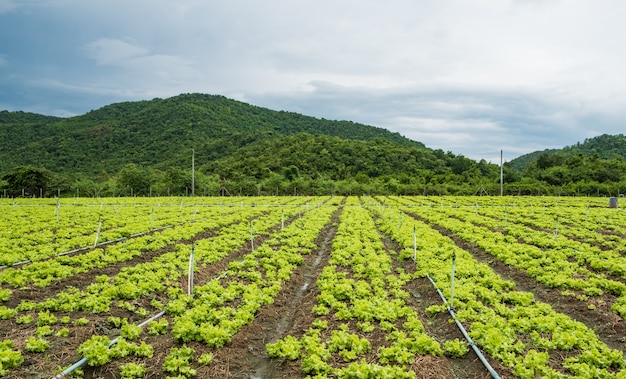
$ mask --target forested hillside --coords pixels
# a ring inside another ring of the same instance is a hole
[[[508,164],[515,179],[525,183],[539,183],[544,187],[550,187],[557,188],[557,193],[574,194],[602,194],[616,196],[626,191],[626,136],[619,134],[617,135],[603,135],[588,139],[583,142],[557,150],[555,149],[536,152],[517,158]]]
[[[345,121],[325,120],[289,112],[266,109],[216,95],[184,94],[170,98],[112,104],[76,117],[60,118],[21,112],[0,111],[0,189],[2,196],[87,196],[225,194],[418,194],[498,194],[500,190],[500,167],[483,161],[477,162],[451,152],[429,149],[422,144],[382,128]],[[626,139],[623,135],[613,136],[603,135],[563,149],[537,152],[519,158],[504,165],[504,194],[619,195],[626,187]],[[192,176],[192,154],[195,169]]]
[[[189,164],[191,148],[196,150],[199,161],[209,161],[229,155],[241,147],[258,140],[302,132],[335,136],[347,139],[366,140],[381,138],[401,144],[419,147],[423,145],[381,128],[344,121],[321,120],[293,113],[274,111],[218,96],[195,94],[187,94],[171,98],[113,104],[77,117],[56,119],[32,116],[24,122],[7,111],[2,122],[3,144],[0,148],[0,173],[6,173],[15,166],[24,165],[42,166],[54,172],[80,174],[90,176],[98,175],[103,171],[115,173],[128,163],[161,169]]]
[[[189,194],[191,189],[191,158],[194,151],[196,173],[195,189],[208,194],[237,192],[248,194],[294,192],[381,192],[446,193],[450,191],[476,191],[470,187],[497,185],[497,166],[427,148],[421,143],[381,128],[351,122],[320,119],[289,112],[275,111],[214,95],[185,94],[171,98],[112,104],[79,116],[64,119],[16,112],[2,112],[0,127],[3,139],[0,148],[0,174],[4,179],[3,187],[13,195],[53,193],[103,195],[140,194]]]
[[[551,149],[542,151],[538,151],[518,157],[509,163],[510,167],[515,170],[522,171],[532,164],[540,160],[544,160],[543,164],[545,165],[545,159],[553,160],[557,163],[561,160],[577,155],[588,156],[594,156],[599,159],[626,158],[626,138],[623,134],[613,135],[608,135],[604,134],[593,138],[590,138],[571,146],[567,146],[561,149]]]

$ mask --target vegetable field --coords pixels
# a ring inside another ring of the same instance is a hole
[[[626,378],[626,214],[620,209],[608,209],[608,199],[547,197],[299,197],[279,197],[38,199],[0,199],[0,377],[13,378],[424,378]]]

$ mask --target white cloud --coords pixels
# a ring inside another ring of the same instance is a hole
[[[1,33],[15,35],[14,43],[31,52],[44,35],[50,42],[71,40],[82,49],[77,52],[58,50],[59,56],[77,55],[67,73],[52,71],[42,64],[34,71],[12,76],[32,79],[23,85],[41,85],[60,94],[49,102],[63,100],[63,94],[85,94],[95,108],[113,101],[172,96],[184,92],[217,93],[263,106],[327,118],[345,119],[388,128],[437,148],[472,157],[493,156],[485,146],[521,154],[539,148],[563,146],[602,133],[623,133],[622,121],[626,116],[626,51],[622,47],[626,2],[619,0],[594,1],[590,0],[440,0],[341,1],[235,0],[227,2],[147,0],[96,0],[85,2],[74,0],[0,0],[0,17],[22,17],[25,25],[45,25],[46,30],[32,31],[33,41],[24,39],[29,34],[0,29]],[[3,69],[21,67],[17,52],[0,49],[0,54],[11,57],[11,66],[5,61]],[[63,34],[53,26],[75,25],[71,35]],[[68,105],[51,105],[49,109],[65,109],[72,106]]]
[[[95,60],[98,65],[123,65],[129,62],[128,61],[139,57],[146,56],[150,53],[149,49],[118,39],[106,38],[101,38],[87,44],[86,49],[90,58]]]
[[[0,0],[0,14],[5,13],[7,13],[12,11],[18,6],[11,0]]]
[[[142,95],[151,94],[155,96],[171,96],[179,93],[179,88],[187,88],[195,82],[202,81],[203,75],[194,68],[194,62],[180,56],[164,54],[156,54],[146,47],[119,39],[101,38],[89,43],[86,47],[87,55],[100,66],[110,66],[118,69],[104,78],[97,77],[90,81],[94,91],[112,91],[119,94],[133,93],[133,100]]]

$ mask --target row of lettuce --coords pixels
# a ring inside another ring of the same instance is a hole
[[[609,308],[622,318],[626,320],[626,225],[622,212],[614,209],[558,206],[542,207],[503,206],[499,208],[485,207],[436,207],[415,207],[419,202],[415,199],[398,199],[408,212],[413,212],[429,222],[445,228],[455,235],[487,252],[506,264],[526,272],[531,278],[551,288],[561,289],[563,294],[587,303],[590,309],[594,309],[603,302],[612,301]]]
[[[445,207],[432,206],[416,209],[416,199],[386,198],[371,208],[380,214],[381,229],[393,237],[406,248],[403,255],[412,256],[415,241],[418,249],[417,264],[417,275],[430,276],[448,299],[452,293],[451,273],[452,257],[456,258],[454,297],[454,307],[457,317],[465,324],[476,344],[492,357],[513,370],[514,375],[521,378],[533,378],[537,377],[560,378],[574,377],[597,378],[626,377],[626,364],[623,351],[610,348],[600,340],[593,330],[582,323],[554,311],[550,305],[536,300],[531,292],[515,291],[515,283],[501,278],[486,264],[480,263],[467,251],[457,246],[455,242],[415,217],[416,212],[423,218],[447,226],[446,220],[455,223],[455,218],[448,214]],[[490,234],[485,230],[476,230],[466,223],[466,227],[477,239]],[[428,312],[446,312],[446,306],[432,307]],[[492,245],[501,249],[504,242],[500,241]],[[454,233],[463,233],[463,228],[455,229]],[[449,207],[455,213],[458,207]],[[414,239],[414,232],[420,238]]]
[[[520,221],[532,219],[545,223],[537,213],[551,213],[556,205],[543,206],[531,216],[526,207],[495,204],[493,199],[447,199],[448,203],[430,199],[348,197],[342,209],[330,258],[317,280],[317,302],[310,310],[315,319],[306,330],[289,334],[265,346],[269,357],[299,361],[303,376],[347,378],[376,377],[415,378],[416,362],[420,356],[463,356],[469,349],[461,340],[438,340],[426,333],[419,311],[409,306],[408,285],[429,276],[447,298],[451,298],[451,257],[456,257],[454,311],[479,347],[519,378],[626,378],[624,352],[608,348],[589,327],[554,311],[550,305],[536,301],[532,293],[515,290],[515,283],[498,277],[488,265],[478,263],[474,257],[427,223],[436,223],[467,239],[471,234],[483,237],[502,235],[505,239],[495,240],[493,246],[514,245],[524,238],[516,228],[531,228]],[[277,207],[284,199],[268,206],[204,207],[192,211],[194,221],[119,243],[119,251],[135,251],[136,256],[157,248],[163,252],[150,261],[126,267],[113,276],[101,275],[82,290],[70,287],[49,298],[0,307],[0,319],[20,332],[0,344],[0,374],[29,372],[23,366],[24,354],[41,354],[60,346],[70,347],[76,354],[48,369],[52,374],[84,356],[90,366],[109,365],[125,378],[142,378],[149,374],[180,378],[198,376],[204,366],[210,366],[214,352],[229,344],[232,337],[253,320],[261,308],[272,303],[305,255],[317,248],[314,242],[339,207],[340,199],[289,198],[290,206]],[[232,261],[218,277],[199,277],[191,295],[181,285],[188,269],[190,244],[194,240],[197,273],[243,249],[246,254]],[[159,363],[162,373],[149,372],[154,362],[152,341],[169,341],[170,353]],[[74,271],[65,278],[97,268],[75,256],[76,263],[57,256],[46,260],[52,266],[58,259]],[[71,337],[79,330],[104,330],[98,333],[84,342]],[[404,271],[397,262],[413,258],[416,247],[418,252],[414,270]],[[402,247],[398,252],[387,249],[381,240],[386,235]],[[510,234],[497,233],[492,222],[507,222],[511,228]],[[164,309],[164,315],[141,328],[136,323]],[[257,247],[248,246],[252,232],[268,237]],[[446,311],[449,303],[426,308],[428,315]],[[571,240],[555,234],[550,240],[583,243],[583,236]],[[608,291],[600,276],[589,285]],[[476,227],[466,236],[456,222]],[[564,223],[574,225],[577,219],[559,215]],[[30,279],[15,287],[43,284]],[[619,249],[608,242],[601,252]],[[536,253],[535,260],[545,256],[546,247],[537,249],[545,254]],[[588,208],[576,207],[589,220]],[[281,229],[285,219],[295,218],[294,222]],[[183,218],[190,222],[190,207]],[[7,270],[28,272],[28,267]],[[532,230],[543,228],[534,224]]]
[[[451,268],[454,256],[456,264],[454,306],[457,317],[466,327],[475,343],[493,359],[499,362],[517,378],[626,378],[626,362],[623,351],[610,348],[587,326],[553,310],[550,305],[536,300],[531,292],[517,291],[514,282],[502,279],[488,265],[479,263],[469,252],[458,247],[455,242],[413,216],[415,204],[409,201],[410,207],[405,206],[406,198],[363,199],[364,209],[353,203],[344,211],[329,263],[320,276],[317,285],[320,291],[312,311],[316,318],[307,332],[291,334],[267,346],[268,354],[273,357],[300,361],[303,374],[312,377],[358,378],[363,377],[415,377],[413,364],[417,355],[464,355],[468,347],[459,340],[438,341],[424,333],[423,324],[411,308],[406,306],[406,284],[429,276],[448,299],[452,296]],[[392,271],[391,260],[413,259],[417,250],[416,272]],[[377,230],[397,241],[404,249],[396,257],[384,248]],[[440,304],[425,309],[428,314],[445,313],[451,304]],[[371,352],[372,340],[380,341],[382,337],[388,343]],[[432,214],[440,214],[441,207],[430,204]],[[442,219],[449,218],[444,212]]]
[[[336,237],[333,242],[331,257],[315,284],[318,289],[317,304],[310,310],[315,317],[310,327],[300,336],[289,335],[267,346],[268,356],[301,361],[302,374],[314,377],[360,378],[416,378],[416,373],[410,369],[419,355],[443,355],[442,345],[427,334],[416,310],[407,305],[406,299],[411,296],[404,286],[413,279],[413,275],[399,268],[394,269],[394,259],[385,248],[372,218],[364,208],[360,207],[357,198],[350,198],[341,216]],[[386,341],[374,349],[375,341]],[[459,346],[448,345],[451,352]]]
[[[54,296],[32,300],[22,300],[15,306],[0,306],[0,318],[7,329],[16,330],[16,337],[6,340],[0,353],[1,373],[6,374],[8,369],[20,367],[24,360],[22,353],[38,354],[60,346],[73,346],[78,353],[90,357],[100,357],[106,350],[108,336],[97,335],[79,347],[75,337],[80,327],[84,331],[110,324],[106,329],[115,328],[135,329],[136,322],[162,309],[166,309],[170,320],[179,316],[193,299],[185,292],[181,283],[187,275],[192,240],[197,271],[201,272],[205,268],[228,257],[239,250],[251,248],[251,238],[266,238],[283,225],[286,220],[297,218],[318,207],[326,199],[318,198],[315,207],[307,198],[297,199],[277,199],[275,204],[235,207],[230,208],[212,207],[203,208],[204,214],[194,222],[188,222],[153,234],[130,239],[115,245],[115,250],[134,256],[159,249],[159,253],[149,261],[124,267],[115,276],[100,275],[82,289],[71,287],[58,291]],[[113,251],[106,252],[97,260],[92,255],[96,250],[70,257],[56,257],[44,261],[52,268],[59,264],[72,270],[64,278],[75,276],[81,273],[119,261],[107,258]],[[117,356],[130,354],[124,339],[130,337],[121,329],[122,343],[103,356]],[[259,292],[251,288],[243,291],[238,287],[238,295],[243,295],[248,299],[258,299]],[[28,276],[35,264],[5,269]],[[150,347],[134,347],[145,356],[149,356]],[[198,278],[197,291],[201,292],[207,278]],[[181,321],[173,325],[178,335],[184,328]],[[88,360],[90,364],[104,363],[102,358]],[[277,206],[286,200],[294,202],[290,206]],[[62,366],[44,368],[52,373]],[[275,293],[276,287],[270,285],[266,292]],[[121,345],[128,353],[122,354],[117,352]],[[249,320],[255,309],[247,309]],[[120,321],[116,315],[130,315]],[[285,274],[281,271],[281,279]]]
[[[110,241],[116,241],[163,228],[167,228],[208,217],[214,217],[218,214],[230,213],[241,207],[251,207],[280,206],[293,202],[295,198],[234,198],[226,200],[222,198],[133,198],[69,199],[0,199],[0,211],[2,215],[0,222],[0,266],[10,266],[26,261],[37,262],[78,250],[100,245]],[[306,204],[299,202],[302,207]]]

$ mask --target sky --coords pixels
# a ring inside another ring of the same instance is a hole
[[[626,34],[626,0],[239,0],[219,1],[189,0],[0,0],[0,110],[23,111],[67,117],[81,114],[117,102],[165,98],[185,93],[217,94],[259,106],[334,120],[348,120],[389,129],[432,148],[498,164],[502,150],[505,162],[532,151],[568,146],[602,134],[624,134],[623,121],[626,117],[626,50],[623,39]]]

